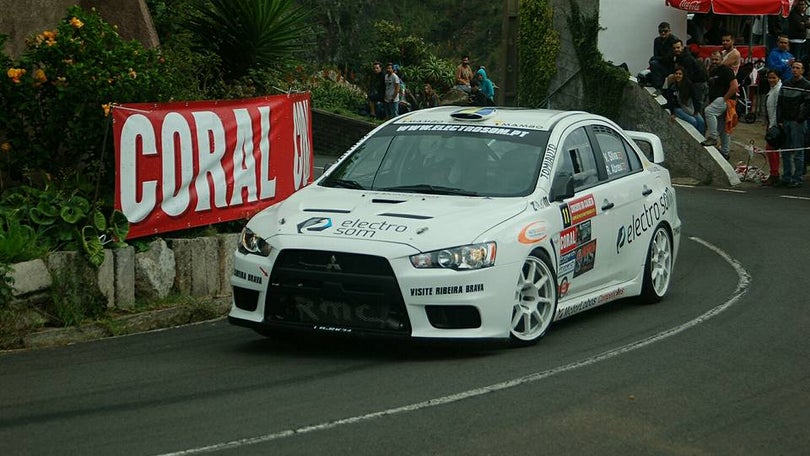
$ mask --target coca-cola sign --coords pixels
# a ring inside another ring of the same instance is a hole
[[[716,14],[725,15],[771,15],[780,14],[785,17],[788,15],[792,3],[796,3],[789,0],[666,0],[667,5],[678,9],[693,13],[707,13],[711,11]]]
[[[703,2],[700,0],[681,0],[677,6],[678,8],[686,11],[699,12],[703,10]]]

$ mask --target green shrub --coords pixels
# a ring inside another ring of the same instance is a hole
[[[226,81],[233,81],[248,75],[249,70],[272,70],[290,61],[292,56],[303,51],[311,42],[311,32],[309,26],[309,11],[296,5],[292,0],[196,0],[189,3],[189,13],[183,25],[194,34],[198,50],[211,51],[219,57],[221,64],[221,69]]]
[[[624,90],[628,83],[628,72],[604,60],[603,54],[598,50],[598,34],[600,30],[598,11],[589,17],[582,13],[578,4],[571,0],[571,15],[568,20],[568,28],[572,31],[574,48],[579,59],[584,90],[585,110],[616,120],[621,108]]]
[[[31,226],[21,224],[17,216],[17,212],[9,210],[4,208],[0,208],[0,243],[0,264],[11,263],[16,263],[26,261],[44,256],[48,252],[48,247],[41,242],[39,234]],[[4,273],[0,268],[0,274]]]
[[[80,276],[66,273],[60,273],[53,276],[53,284],[51,288],[51,301],[47,304],[45,309],[51,324],[58,326],[73,326],[81,324],[86,319],[96,319],[104,315],[106,308],[106,299],[96,287],[89,287],[82,281]]]
[[[106,140],[111,128],[110,118],[106,117],[112,104],[130,102],[153,102],[169,100],[172,93],[173,75],[166,67],[165,60],[158,51],[145,49],[138,41],[123,42],[114,27],[103,21],[95,11],[87,12],[74,5],[53,30],[46,30],[30,38],[21,57],[15,61],[3,56],[3,73],[0,78],[0,147],[3,151],[4,167],[12,178],[19,181],[32,170],[41,170],[56,180],[75,175],[92,176],[97,179],[106,171],[105,190],[112,194],[112,140]]]
[[[551,81],[557,72],[556,62],[560,49],[560,41],[559,34],[554,27],[553,14],[549,0],[520,0],[519,56],[520,66],[518,77],[519,81],[518,105],[535,108],[542,107],[547,97]]]
[[[122,243],[128,233],[129,225],[124,215],[119,211],[111,210],[109,217],[105,216],[99,203],[92,203],[81,195],[79,188],[68,191],[58,189],[56,186],[50,185],[42,189],[26,186],[20,186],[6,192],[0,200],[0,218],[7,242],[0,236],[0,261],[16,262],[38,257],[49,251],[60,250],[76,250],[85,252],[90,263],[98,267],[104,260],[103,245],[108,242]],[[29,240],[21,246],[13,247],[13,241]]]

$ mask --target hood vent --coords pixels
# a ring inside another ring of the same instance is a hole
[[[379,216],[385,216],[402,218],[422,220],[432,219],[434,217],[430,216],[429,216],[410,214],[387,213],[381,213],[383,214],[379,214]]]
[[[306,208],[302,210],[305,212],[333,213],[338,213],[343,214],[352,212],[350,211],[352,210],[340,209],[335,209],[313,208]]]

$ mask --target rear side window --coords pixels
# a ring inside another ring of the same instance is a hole
[[[641,163],[637,155],[630,145],[615,131],[607,127],[599,126],[593,126],[594,137],[600,149],[605,165],[607,176],[610,181],[635,172],[641,169]]]

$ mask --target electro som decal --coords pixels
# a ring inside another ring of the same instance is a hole
[[[640,212],[632,214],[630,222],[627,226],[622,225],[618,230],[616,244],[617,255],[623,247],[630,244],[635,240],[642,236],[646,231],[653,228],[662,219],[669,209],[672,199],[672,195],[667,187],[658,199],[648,206],[645,201]]]
[[[305,231],[310,232],[317,232],[326,230],[332,226],[332,221],[330,218],[322,217],[312,217],[302,222],[297,225],[297,232],[301,233]]]
[[[406,225],[393,224],[383,221],[371,222],[358,219],[352,220],[345,220],[335,225],[330,218],[318,217],[313,217],[297,225],[299,233],[308,232],[323,232],[328,230],[331,234],[369,239],[374,238],[377,233],[382,232],[389,232],[404,233],[409,229]]]
[[[540,222],[533,222],[521,229],[518,235],[518,241],[523,244],[532,244],[540,242],[547,238],[546,225]]]

